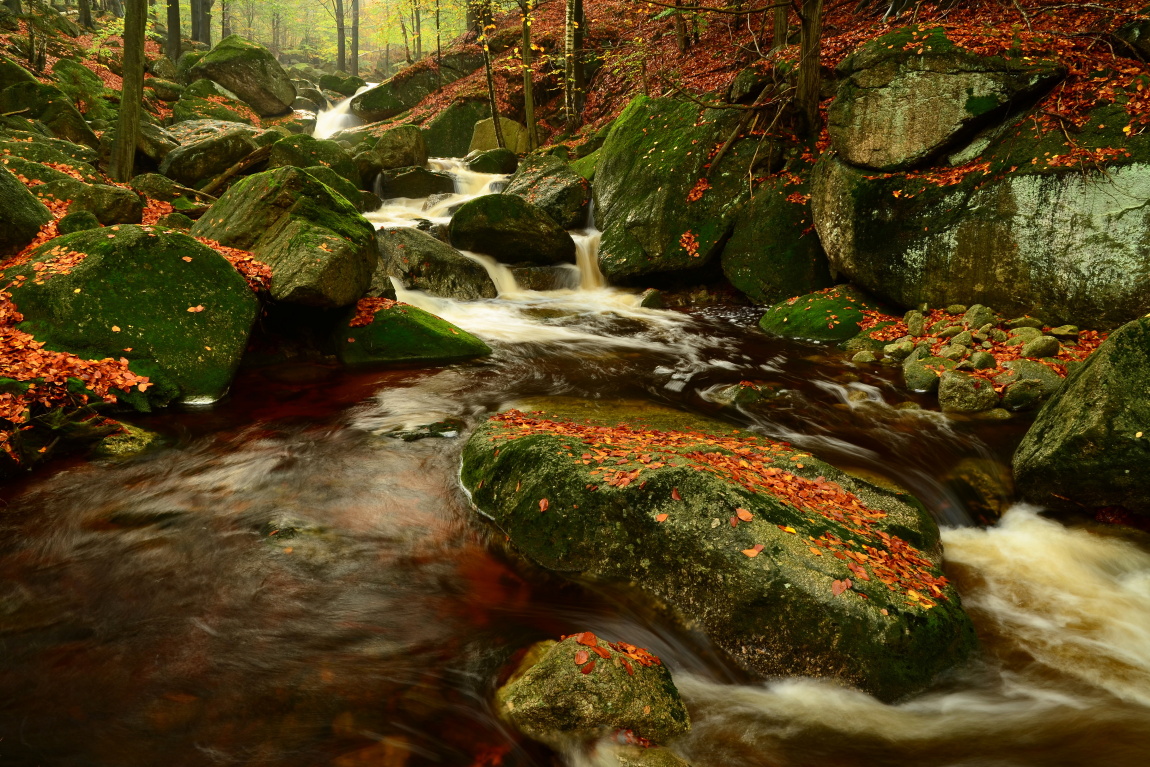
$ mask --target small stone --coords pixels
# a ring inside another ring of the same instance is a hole
[[[988,331],[988,335],[991,340],[998,343],[1005,342],[1008,338],[1007,334],[1003,331],[997,328],[993,328]]]
[[[981,304],[974,304],[964,313],[963,320],[963,324],[970,328],[981,328],[986,325],[994,323],[995,317],[993,310]]]
[[[945,412],[956,413],[974,413],[989,410],[997,406],[999,401],[998,396],[990,382],[957,372],[948,371],[942,374],[939,385],[939,400],[941,409]]]
[[[922,410],[922,407],[918,403],[910,401],[904,401],[895,406],[895,410],[908,411],[915,411]]]
[[[641,294],[640,306],[643,308],[656,309],[662,309],[664,305],[663,296],[662,292],[654,288],[649,288]]]
[[[1038,358],[1053,357],[1057,355],[1061,349],[1061,345],[1057,339],[1051,336],[1041,336],[1026,343],[1022,349],[1022,356],[1029,358]]]
[[[969,361],[975,369],[991,369],[997,367],[997,362],[994,356],[984,351],[977,351],[970,356]]]
[[[1009,410],[1016,411],[1028,409],[1037,405],[1043,398],[1043,383],[1036,379],[1025,379],[1014,383],[1005,388],[1003,396],[1003,406]]]
[[[1024,327],[1010,331],[1010,339],[1007,344],[1013,346],[1027,343],[1038,338],[1042,337],[1041,331],[1037,329],[1028,327]]]
[[[967,309],[966,305],[958,304],[953,304],[946,307],[947,313],[953,315],[962,315],[966,313]]]
[[[1070,340],[1077,341],[1079,334],[1079,330],[1078,326],[1072,325],[1063,325],[1051,329],[1050,334],[1056,338],[1064,340]]]
[[[988,336],[986,334],[978,332],[974,332],[972,335],[972,340],[975,342],[980,343],[984,342],[988,340]]]
[[[936,335],[946,328],[953,324],[951,320],[947,319],[942,319],[932,324],[927,331],[929,335]]]
[[[1036,318],[1028,316],[1024,316],[1006,321],[1005,325],[1008,329],[1031,328],[1041,329],[1043,325],[1042,321]]]
[[[930,307],[928,303],[924,302],[918,305],[917,309],[921,314],[925,315],[929,313]]]
[[[901,341],[895,343],[889,344],[883,347],[884,354],[896,360],[905,360],[915,349],[914,344],[909,341]]]
[[[978,328],[977,332],[984,335],[988,335],[996,326],[992,323],[986,323]]]
[[[921,312],[914,310],[909,310],[904,317],[904,321],[906,324],[910,335],[917,337],[925,335],[925,317]]]
[[[954,361],[936,357],[924,356],[924,357],[908,359],[903,366],[903,372],[904,382],[907,388],[915,392],[933,392],[939,387],[939,375],[938,368],[953,369],[955,365]]]
[[[949,325],[937,333],[938,337],[943,338],[952,338],[962,333],[964,329],[958,325]]]
[[[969,330],[966,330],[956,335],[951,339],[951,343],[963,346],[968,347],[973,345],[973,337]]]
[[[984,349],[989,350],[993,348],[993,343],[988,340],[981,343],[981,347]]]
[[[957,344],[950,344],[942,349],[939,353],[941,358],[957,361],[963,359],[968,355],[969,351],[967,347]]]
[[[976,369],[972,363],[968,360],[962,360],[957,363],[955,367],[955,371],[964,371],[971,372]]]
[[[870,364],[876,362],[877,359],[874,353],[869,351],[864,350],[857,353],[852,357],[852,362],[858,364]]]

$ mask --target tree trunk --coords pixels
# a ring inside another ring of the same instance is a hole
[[[528,151],[532,151],[537,147],[536,126],[534,106],[531,36],[532,11],[535,9],[534,0],[520,0],[524,3],[521,7],[522,15],[522,55],[524,98],[524,114],[528,140]]]
[[[415,59],[418,61],[423,59],[423,52],[421,22],[421,7],[418,0],[413,0],[413,33],[415,53]]]
[[[167,20],[168,32],[165,44],[165,53],[174,64],[178,59],[181,51],[181,13],[179,0],[167,0]],[[88,0],[81,0],[83,4]]]
[[[144,73],[144,49],[147,14],[147,0],[128,0],[123,41],[123,82],[117,132],[111,160],[111,177],[120,182],[128,182],[134,176],[134,165],[142,108]]]
[[[228,7],[227,0],[220,0],[221,6],[221,39],[230,36],[232,32],[231,16],[228,12]]]
[[[90,0],[79,0],[79,22],[80,26],[86,29],[92,29],[94,26],[92,15]]]
[[[200,0],[201,17],[200,26],[201,36],[200,41],[210,46],[212,45],[212,15],[211,10],[215,0]]]
[[[685,53],[688,46],[686,22],[681,10],[679,10],[682,4],[681,0],[675,0],[675,5],[676,9],[674,18],[675,22],[674,24],[677,47],[680,53]]]
[[[435,17],[436,39],[436,63],[438,68],[442,59],[441,46],[440,19],[441,5],[440,0],[435,0]],[[442,87],[442,75],[440,75],[440,84]]]
[[[774,9],[774,18],[772,44],[772,50],[778,50],[787,46],[787,38],[789,33],[788,20],[787,16],[788,12],[787,8],[783,6],[779,6]]]
[[[200,5],[204,0],[190,0],[190,33],[192,41],[200,41],[201,37],[200,22],[202,17]]]
[[[336,69],[343,72],[347,71],[347,27],[344,18],[344,0],[334,0],[336,8]]]
[[[565,57],[564,88],[564,103],[567,132],[573,132],[578,126],[578,112],[576,104],[576,95],[575,72],[578,50],[576,44],[576,31],[578,23],[576,0],[567,0],[566,4],[565,25]]]
[[[407,27],[405,23],[404,14],[400,12],[399,17],[405,52],[405,60],[409,65],[413,61],[410,48]]]
[[[800,57],[796,101],[800,116],[800,133],[809,137],[816,136],[820,127],[819,115],[820,89],[821,29],[823,0],[803,0],[801,19]]]
[[[360,13],[359,0],[352,0],[351,8],[352,18],[352,32],[350,74],[357,77],[359,76],[359,29]]]
[[[501,119],[499,111],[494,82],[492,62],[487,36],[489,23],[491,19],[491,0],[484,0],[477,4],[477,26],[478,40],[483,49],[485,72],[490,108],[498,148],[506,148],[506,143],[502,133]]]

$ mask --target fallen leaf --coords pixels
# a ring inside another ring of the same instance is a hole
[[[186,310],[190,313],[198,313],[204,311],[204,307],[202,305],[198,305],[193,307],[190,307]]]
[[[743,521],[748,522],[753,519],[753,514],[749,511],[743,508],[736,508],[736,513],[739,519]]]
[[[743,550],[742,553],[748,557],[753,558],[757,556],[763,549],[765,547],[761,544],[756,544],[755,546],[749,549]]]
[[[121,332],[121,328],[118,326],[113,325],[111,329],[114,332]]]
[[[681,501],[682,499],[677,487],[673,487],[671,496],[673,500],[677,501]]]
[[[841,580],[837,580],[832,581],[832,594],[837,597],[847,590],[848,586],[848,581]]]
[[[591,661],[581,668],[581,673],[585,675],[590,673],[594,670],[596,662],[595,660],[591,660]]]
[[[547,498],[544,498],[539,501],[539,506],[540,512],[546,511],[549,507],[549,502]]]
[[[194,259],[193,258],[189,256],[185,256],[181,258],[186,262],[190,262]]]
[[[666,513],[661,513],[655,516],[656,521],[660,523],[666,520],[670,516]]]
[[[589,657],[588,651],[580,650],[575,653],[574,658],[575,663],[581,666],[588,661]]]

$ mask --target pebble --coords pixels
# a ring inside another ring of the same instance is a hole
[[[1030,358],[1036,358],[1053,357],[1057,355],[1061,349],[1061,345],[1057,339],[1051,336],[1042,335],[1024,344],[1022,350],[1022,356]]]
[[[967,306],[960,304],[953,304],[946,307],[946,313],[953,315],[964,315],[967,311]]]

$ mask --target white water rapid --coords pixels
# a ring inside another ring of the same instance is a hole
[[[352,99],[367,90],[379,84],[377,83],[369,83],[357,90],[353,96],[344,99],[333,107],[320,111],[316,116],[316,124],[312,133],[313,137],[320,139],[326,139],[342,130],[356,126],[362,122],[350,111]]]

